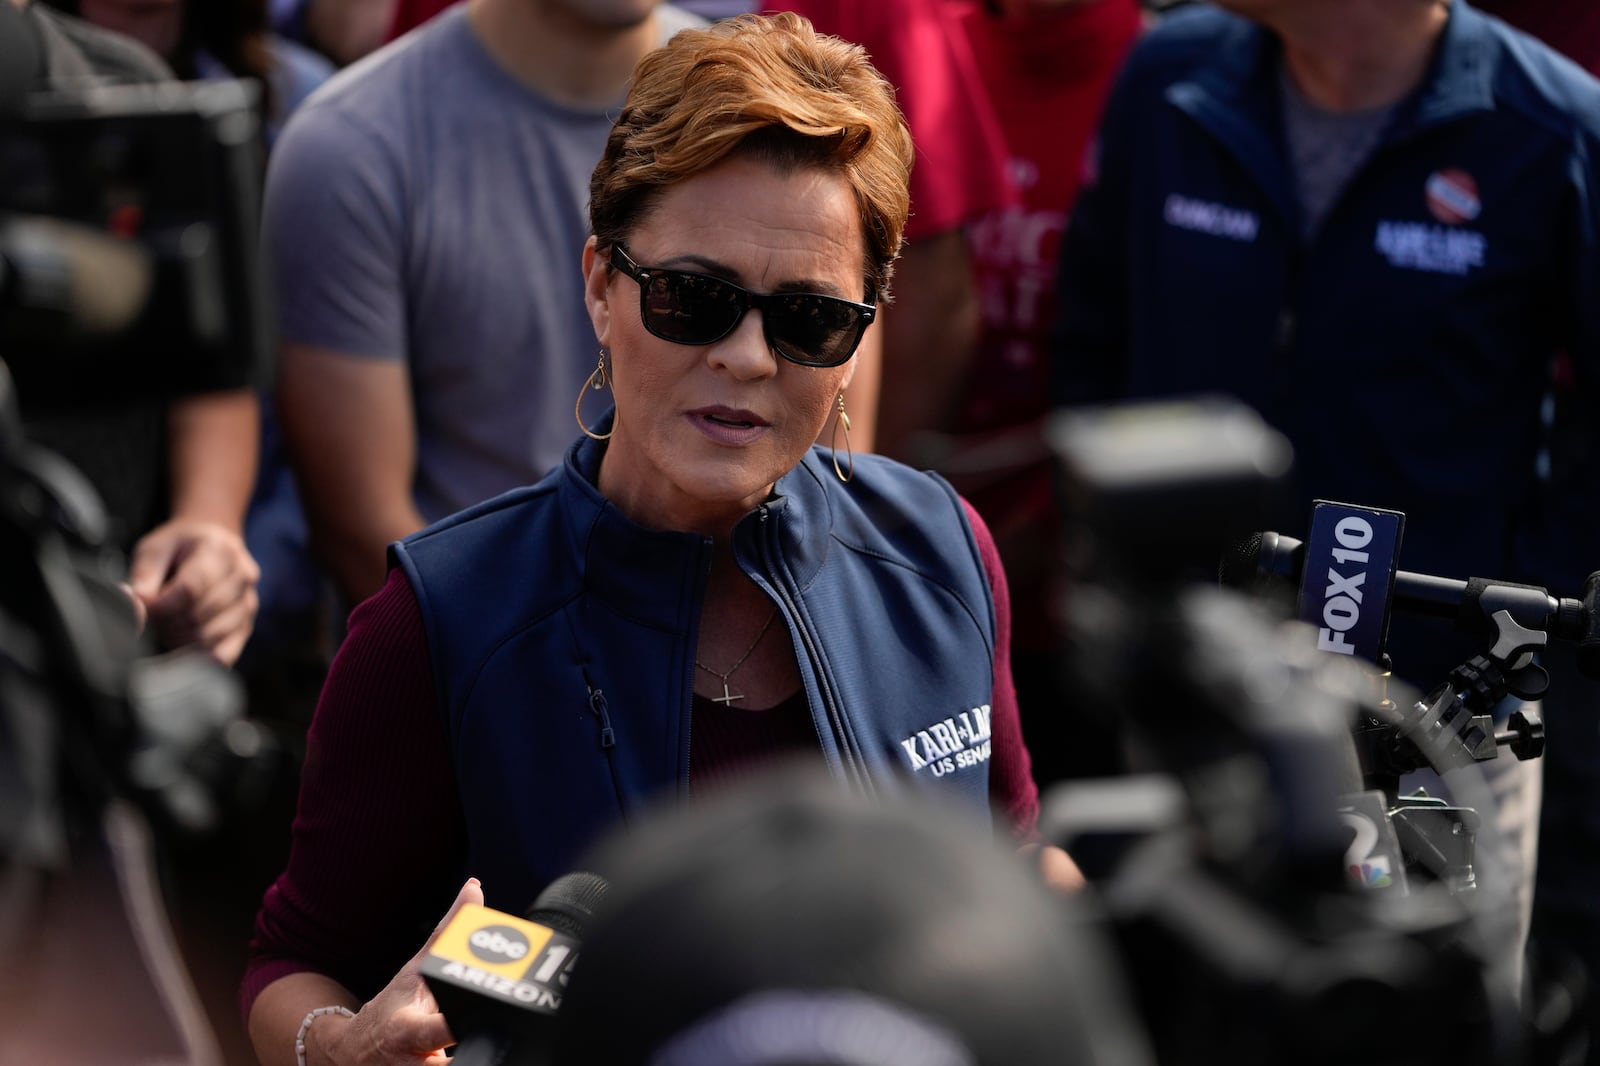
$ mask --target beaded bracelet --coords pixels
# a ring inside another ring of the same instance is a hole
[[[306,1038],[314,1020],[320,1016],[332,1014],[337,1014],[347,1018],[353,1018],[355,1013],[345,1006],[334,1005],[316,1008],[310,1011],[305,1017],[301,1024],[295,1040],[295,1047],[297,1066],[306,1066]]]

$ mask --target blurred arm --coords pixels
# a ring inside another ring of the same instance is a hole
[[[896,266],[893,284],[894,302],[882,312],[883,379],[885,383],[878,406],[877,451],[904,459],[908,442],[918,432],[946,430],[973,359],[980,325],[980,311],[964,232],[959,227],[907,244]]]
[[[241,529],[254,484],[259,448],[260,420],[256,394],[250,389],[194,395],[173,401],[169,411],[169,438],[173,515],[220,523],[236,531]]]
[[[243,541],[243,523],[255,477],[259,444],[259,410],[255,394],[247,389],[190,396],[174,401],[169,408],[168,448],[171,489],[170,518],[140,539],[130,561],[129,583],[144,607],[158,638],[168,647],[196,644],[229,666],[238,658],[252,630],[257,608],[258,569]]]
[[[411,497],[418,444],[408,372],[403,362],[363,357],[309,345],[287,344],[282,349],[278,387],[278,406],[285,439],[298,478],[314,548],[349,604],[359,603],[384,585],[387,545],[425,525]]]
[[[408,215],[401,164],[371,126],[341,109],[312,105],[298,109],[276,144],[267,171],[263,233],[277,304],[280,347],[276,400],[286,448],[301,491],[314,550],[351,607],[383,584],[387,543],[416,531],[424,523],[411,499],[418,445],[410,381],[411,351],[407,323]]]

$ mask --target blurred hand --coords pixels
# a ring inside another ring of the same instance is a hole
[[[318,1035],[329,1061],[355,1066],[362,1064],[424,1063],[428,1066],[448,1066],[444,1049],[456,1042],[421,973],[421,966],[435,940],[461,907],[469,903],[482,905],[484,896],[476,878],[467,881],[425,945],[406,963],[385,988],[344,1025],[330,1027],[326,1036]]]
[[[257,586],[260,571],[237,531],[213,522],[179,518],[163,524],[141,538],[133,552],[128,583],[141,606],[158,641],[165,647],[197,646],[228,667],[237,660],[251,632],[258,607]]]
[[[120,587],[126,594],[130,602],[134,617],[136,632],[142,632],[148,620],[148,612],[144,602],[127,582],[122,582]]]
[[[1046,887],[1062,894],[1071,894],[1085,887],[1086,880],[1080,869],[1066,851],[1055,845],[1026,844],[1020,850],[1021,854],[1028,857],[1035,865],[1042,882]]]

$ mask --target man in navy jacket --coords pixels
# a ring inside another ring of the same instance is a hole
[[[1551,50],[1454,0],[1228,0],[1173,14],[1135,50],[1107,107],[1095,180],[1082,194],[1063,247],[1054,389],[1059,404],[1225,391],[1252,404],[1288,435],[1295,447],[1301,522],[1315,497],[1406,512],[1401,564],[1406,570],[1534,582],[1573,596],[1600,560],[1600,484],[1595,423],[1572,417],[1594,401],[1600,357],[1600,85]],[[1545,708],[1563,790],[1549,801],[1568,838],[1559,842],[1577,899],[1586,887],[1577,854],[1600,855],[1600,701],[1584,683],[1559,677]],[[1399,674],[1426,688],[1476,647],[1397,616],[1389,645]],[[1538,760],[1502,776],[1501,821],[1530,827],[1539,803]],[[1531,878],[1531,839],[1521,855]],[[1571,373],[1558,389],[1554,366]]]

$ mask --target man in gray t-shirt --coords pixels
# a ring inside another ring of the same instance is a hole
[[[637,59],[698,18],[650,0],[471,0],[341,73],[296,113],[275,148],[268,174],[265,231],[279,305],[282,354],[278,395],[283,423],[319,556],[351,604],[376,591],[384,579],[386,544],[456,510],[537,478],[558,462],[577,431],[572,406],[596,360],[596,345],[582,297],[581,252],[587,233],[587,185]]]

